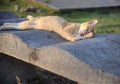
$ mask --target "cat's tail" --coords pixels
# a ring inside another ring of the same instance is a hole
[[[1,27],[0,25],[0,30],[13,29],[20,29],[20,27],[18,23],[4,23]]]

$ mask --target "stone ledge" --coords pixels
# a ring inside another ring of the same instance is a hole
[[[90,39],[83,40],[72,43],[73,42],[67,42],[57,35],[51,32],[43,31],[39,30],[19,31],[9,30],[11,31],[0,31],[0,53],[3,53],[23,61],[32,64],[50,71],[57,74],[75,81],[77,81],[83,84],[119,84],[120,82],[120,55],[120,34],[114,34],[96,35],[94,38]]]

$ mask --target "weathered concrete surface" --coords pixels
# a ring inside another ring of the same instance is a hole
[[[34,0],[32,1],[37,1],[37,2],[48,6],[59,10],[68,9],[74,9],[89,8],[104,7],[105,7],[120,6],[120,1],[118,0],[47,0],[50,2],[47,3],[43,1],[45,0]]]
[[[21,31],[11,30],[13,31],[10,30],[6,31],[0,31],[0,53],[3,53],[13,57],[29,63],[43,68],[52,72],[68,78],[81,83],[82,84],[120,84],[120,34],[114,34],[96,35],[94,38],[90,39],[83,40],[72,43],[73,42],[68,42],[65,40],[61,39],[61,37],[51,32],[44,31],[38,30]]]

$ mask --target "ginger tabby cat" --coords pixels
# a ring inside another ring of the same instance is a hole
[[[94,25],[98,22],[97,20],[93,20],[86,22],[80,24],[80,23],[69,22],[63,18],[58,16],[49,16],[35,17],[28,15],[27,18],[28,20],[17,23],[4,23],[4,25],[0,27],[0,29],[17,29],[21,30],[30,29],[40,29],[50,31],[52,31],[58,34],[63,37],[63,38],[72,42],[82,39],[87,38],[92,38],[94,35]]]

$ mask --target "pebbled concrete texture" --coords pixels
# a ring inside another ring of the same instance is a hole
[[[58,35],[52,32],[49,32],[41,30],[32,30],[24,31],[12,30],[9,30],[5,31],[0,31],[0,53],[3,53],[23,61],[37,66],[62,76],[78,82],[81,84],[120,84],[120,34],[110,34],[96,35],[94,38],[90,39],[81,40],[73,43],[67,41],[63,39]]]

